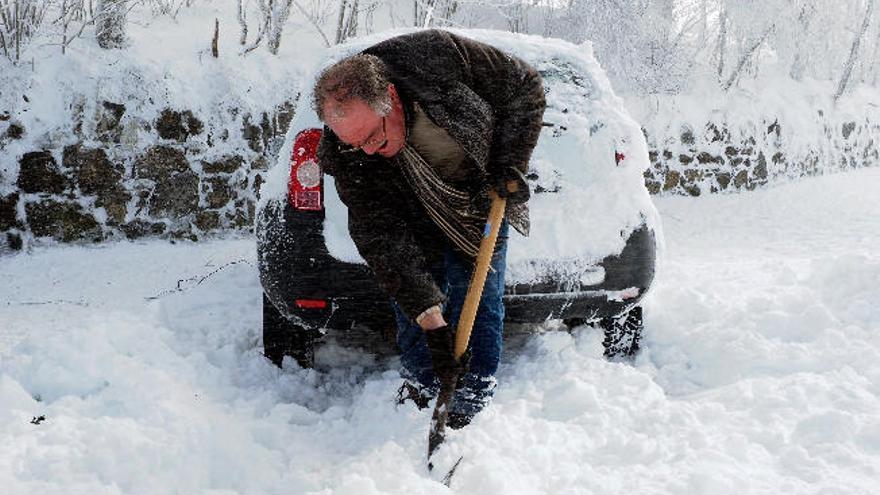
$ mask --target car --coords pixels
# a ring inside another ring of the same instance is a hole
[[[493,45],[532,64],[543,77],[547,103],[542,131],[526,176],[530,187],[531,234],[526,238],[510,230],[505,299],[505,323],[531,324],[557,318],[570,326],[589,322],[605,330],[605,354],[610,358],[632,356],[638,349],[643,320],[641,302],[653,282],[660,231],[659,216],[644,185],[643,173],[649,164],[647,145],[639,125],[630,117],[592,53],[590,45],[489,30],[451,30],[457,34]],[[324,128],[311,106],[311,89],[322,68],[387,38],[414,31],[397,30],[381,33],[328,49],[320,64],[305,77],[298,104],[276,164],[267,172],[258,203],[255,224],[261,285],[263,289],[263,338],[265,355],[280,367],[285,355],[295,358],[303,367],[313,364],[314,346],[326,329],[345,331],[356,326],[383,331],[395,327],[390,304],[347,232],[347,210],[337,194],[333,177],[323,173],[315,155]]]

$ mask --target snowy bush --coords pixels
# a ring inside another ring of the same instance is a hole
[[[6,59],[17,62],[21,60],[22,51],[39,31],[46,17],[48,2],[41,0],[0,0],[0,50]]]

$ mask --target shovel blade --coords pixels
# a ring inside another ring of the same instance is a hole
[[[445,430],[448,417],[449,408],[452,403],[457,377],[452,377],[448,380],[445,380],[441,385],[436,404],[432,416],[431,427],[428,440],[428,469],[432,471],[433,465],[430,459],[445,439]]]

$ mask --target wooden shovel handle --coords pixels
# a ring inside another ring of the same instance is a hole
[[[492,201],[489,215],[479,249],[475,267],[462,309],[457,328],[455,346],[455,359],[459,360],[467,348],[473,324],[482,294],[485,282],[505,209],[506,199],[498,196],[494,191],[490,191],[489,195]],[[445,436],[445,429],[449,407],[453,399],[457,379],[454,377],[441,384],[432,418],[431,428],[428,441],[428,470],[433,468],[431,457],[438,447],[443,443]],[[514,194],[517,190],[517,183],[508,184],[508,191]]]
[[[472,277],[461,312],[456,332],[455,351],[455,357],[457,361],[463,355],[467,348],[476,314],[481,298],[498,235],[505,211],[506,198],[500,197],[494,191],[490,191],[489,195],[492,201],[489,215],[479,249],[474,271]],[[517,188],[517,182],[510,182],[507,191],[516,192]]]

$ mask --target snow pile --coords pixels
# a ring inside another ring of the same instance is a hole
[[[600,334],[589,327],[558,333],[551,321],[503,360],[496,400],[469,428],[452,434],[436,459],[441,466],[465,456],[452,484],[453,492],[486,494],[597,493],[819,493],[866,494],[875,492],[880,466],[880,301],[880,206],[876,201],[880,169],[873,168],[741,195],[659,199],[658,204],[666,226],[669,258],[647,301],[644,352],[634,366],[603,361]],[[396,361],[332,344],[318,354],[319,371],[276,370],[259,355],[260,298],[253,239],[198,244],[121,243],[89,248],[59,247],[0,259],[0,376],[0,481],[6,494],[136,494],[140,493],[309,494],[450,493],[423,466],[430,412],[395,406]]]

